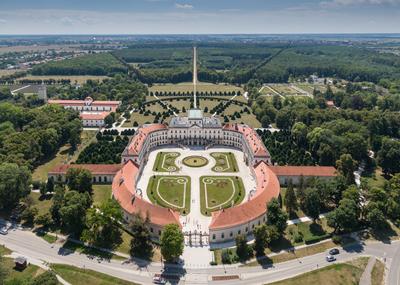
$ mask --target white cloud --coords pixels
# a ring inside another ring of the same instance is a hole
[[[0,24],[4,24],[7,23],[7,20],[3,19],[0,19]]]
[[[373,5],[392,4],[392,5],[396,4],[400,4],[400,0],[333,0],[331,1],[324,1],[320,3],[322,6],[329,7],[341,6],[358,5],[364,5],[362,4],[368,5],[366,4]]]
[[[176,3],[175,2],[175,7],[179,9],[193,9],[193,5],[185,3],[184,4]]]

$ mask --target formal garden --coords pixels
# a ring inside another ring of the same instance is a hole
[[[180,153],[176,152],[159,152],[157,155],[153,168],[153,171],[162,172],[175,172],[178,170],[178,166],[176,164],[176,160],[180,155]]]
[[[189,167],[202,167],[208,164],[208,159],[204,158],[206,157],[198,156],[187,156],[189,157],[185,157],[182,161],[183,164]]]
[[[242,179],[236,176],[202,176],[200,179],[200,192],[201,212],[203,215],[210,216],[211,212],[230,207],[240,204],[243,200],[245,195],[245,189],[243,184]]]
[[[234,154],[230,152],[214,152],[210,154],[215,160],[215,165],[212,169],[213,171],[218,172],[238,172],[238,167],[236,159]]]
[[[147,195],[152,203],[158,205],[169,208],[179,211],[183,215],[187,215],[190,211],[190,201],[191,193],[190,180],[191,180],[189,176],[158,176],[155,175],[150,178],[147,189]]]

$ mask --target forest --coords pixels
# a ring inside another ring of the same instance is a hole
[[[71,144],[71,148],[75,148],[80,141],[80,135],[82,128],[81,122],[77,113],[69,110],[66,110],[59,106],[52,105],[36,108],[28,108],[8,103],[0,103],[0,162],[6,162],[15,163],[21,166],[25,166],[31,169],[49,159],[58,151],[59,147],[67,143]]]
[[[58,61],[52,61],[47,63],[34,66],[31,72],[34,75],[112,75],[118,73],[126,73],[127,69],[121,62],[109,53],[101,53],[97,54],[92,54],[76,57],[75,58]]]

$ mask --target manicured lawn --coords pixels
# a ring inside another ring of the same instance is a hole
[[[329,238],[331,233],[333,232],[333,229],[327,226],[326,219],[321,219],[315,223],[309,222],[300,223],[295,225],[290,225],[286,230],[286,238],[291,241],[293,245],[299,245],[305,242],[311,241],[314,239],[322,239]],[[298,239],[300,235],[302,237],[301,241],[300,239],[296,240],[296,236]]]
[[[179,211],[184,215],[190,213],[190,189],[190,176],[154,176],[150,178],[150,180],[147,189],[147,194],[152,203]]]
[[[383,177],[381,169],[377,169],[371,176],[367,177],[362,177],[362,180],[365,180],[371,188],[383,188],[384,185],[387,180]]]
[[[245,189],[241,178],[234,176],[201,176],[200,179],[200,188],[201,210],[202,214],[210,216],[212,211],[221,210],[219,209],[231,207],[233,205],[239,204],[243,201],[245,194]]]
[[[335,285],[340,284],[347,285],[354,284],[358,284],[362,274],[368,262],[368,258],[360,258],[351,262],[334,264],[321,269],[312,271],[289,279],[272,283],[267,283],[270,284],[277,285],[314,284]]]
[[[178,156],[179,158],[180,154],[176,152],[159,152],[156,157],[156,159],[153,167],[153,171],[164,172],[174,172],[178,170],[178,168],[175,163]]]
[[[119,279],[102,273],[87,269],[83,269],[76,267],[68,265],[58,264],[52,264],[51,267],[55,272],[68,282],[74,285],[82,284],[89,285],[99,285],[97,284],[106,285],[111,285],[116,284],[125,285],[129,285],[136,284],[131,282]]]
[[[208,164],[208,160],[205,158],[201,156],[190,156],[183,158],[182,163],[187,166],[190,167],[202,167]]]
[[[185,83],[173,84],[160,84],[154,85],[149,88],[149,92],[154,92],[159,91],[166,92],[174,92],[189,93],[193,91],[193,85],[190,81]],[[227,84],[222,84],[202,83],[198,83],[196,87],[197,92],[222,92],[239,91],[243,94],[244,93],[243,88]]]
[[[37,208],[39,212],[39,216],[40,215],[48,213],[52,204],[52,194],[43,196],[40,193],[32,192],[29,195],[29,196],[32,200],[32,206]]]
[[[216,165],[211,169],[216,172],[237,172],[238,170],[237,162],[234,154],[230,152],[215,152],[211,153],[211,155],[216,161]]]
[[[92,186],[93,192],[93,204],[97,206],[98,206],[104,202],[111,198],[112,189],[110,184],[97,184]]]

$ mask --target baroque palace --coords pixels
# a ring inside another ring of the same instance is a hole
[[[200,109],[190,109],[187,117],[174,117],[169,124],[147,124],[140,127],[132,138],[122,154],[121,165],[59,165],[49,172],[49,177],[53,177],[57,181],[65,181],[65,175],[69,167],[77,167],[85,168],[92,172],[94,182],[107,183],[112,182],[112,195],[122,207],[125,221],[129,222],[133,214],[140,213],[144,218],[147,214],[150,219],[150,231],[155,239],[161,235],[163,227],[168,224],[174,223],[182,227],[180,220],[180,213],[171,209],[155,205],[143,198],[142,192],[137,186],[151,151],[156,149],[174,146],[179,147],[192,147],[205,149],[221,146],[234,148],[242,151],[245,164],[250,168],[253,178],[256,182],[256,189],[249,198],[240,204],[212,212],[211,220],[207,234],[210,243],[221,242],[232,240],[239,234],[251,234],[255,227],[266,220],[266,205],[273,198],[277,198],[280,193],[280,184],[285,184],[290,178],[295,184],[300,176],[330,178],[335,176],[335,168],[331,167],[309,166],[272,166],[270,155],[256,131],[247,125],[241,124],[227,124],[223,125],[217,117],[204,117]]]

